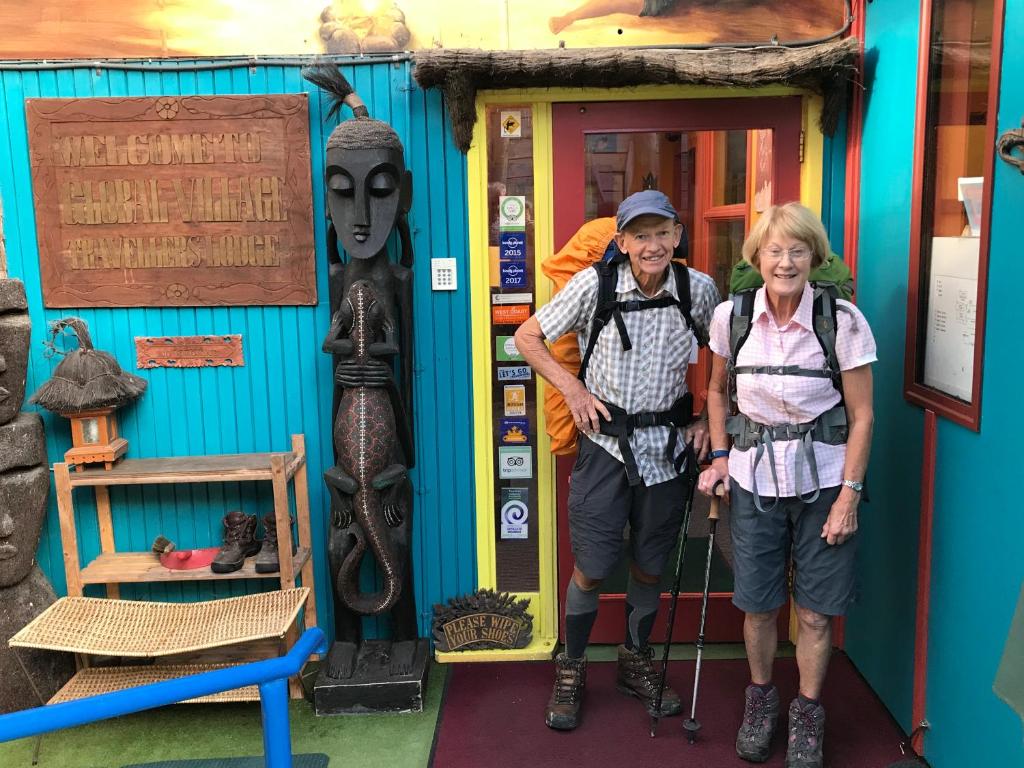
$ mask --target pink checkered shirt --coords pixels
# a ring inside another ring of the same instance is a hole
[[[762,424],[801,423],[811,421],[838,403],[840,398],[830,379],[768,374],[742,374],[737,377],[737,398],[739,410],[752,420]],[[779,328],[767,306],[763,287],[755,294],[751,332],[738,353],[739,366],[796,365],[802,368],[815,369],[824,367],[824,354],[812,328],[813,288],[807,284],[796,312],[788,324]],[[844,300],[838,300],[836,354],[842,371],[877,361],[875,340],[865,318],[855,306]],[[846,448],[815,442],[813,446],[821,488],[834,487],[842,482]],[[791,440],[774,443],[779,497],[796,496],[795,466],[800,441]],[[710,347],[714,353],[729,359],[729,328],[734,302],[728,300],[716,307],[710,329]],[[733,448],[729,457],[730,476],[745,490],[752,492],[755,449],[740,451]],[[771,473],[769,456],[765,453],[757,469],[758,494],[775,497],[775,486]],[[807,494],[811,489],[805,467],[801,490]]]

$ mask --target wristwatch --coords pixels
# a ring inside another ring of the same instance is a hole
[[[858,493],[862,492],[864,487],[863,482],[849,479],[844,479],[842,482],[843,485],[850,488],[854,491]]]

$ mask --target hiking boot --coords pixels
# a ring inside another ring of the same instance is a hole
[[[210,566],[212,571],[216,573],[231,573],[241,568],[244,563],[245,558],[258,552],[260,548],[260,543],[255,537],[257,522],[256,516],[246,515],[239,511],[233,511],[224,516],[223,521],[225,530],[223,544]]]
[[[276,525],[276,516],[274,512],[269,512],[263,519],[265,535],[261,548],[255,559],[255,570],[259,573],[273,573],[280,570],[277,532]],[[289,517],[289,531],[291,531],[295,521]],[[293,556],[296,551],[294,543],[292,543],[292,550]]]
[[[572,730],[578,726],[581,700],[586,680],[586,658],[572,659],[562,653],[555,657],[556,671],[556,680],[545,713],[545,721],[548,727],[559,730]]]
[[[651,716],[656,716],[655,706],[661,675],[653,666],[653,648],[649,646],[633,651],[620,644],[618,650],[616,688],[622,693],[639,698]],[[660,716],[671,716],[679,714],[682,710],[681,699],[675,691],[666,685],[663,691]]]
[[[789,706],[789,734],[785,768],[823,768],[823,744],[825,720],[825,710],[820,704],[803,706],[798,699],[794,699]]]
[[[745,691],[745,704],[742,723],[738,732],[736,742],[736,752],[742,759],[753,762],[763,762],[767,760],[772,739],[776,728],[780,706],[778,691],[774,686],[765,694],[757,685],[749,685]]]

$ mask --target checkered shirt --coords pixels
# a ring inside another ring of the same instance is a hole
[[[830,379],[768,374],[743,374],[736,376],[738,409],[753,421],[761,424],[802,423],[811,421],[837,404],[841,398]],[[825,364],[824,354],[813,330],[813,289],[808,283],[793,318],[787,325],[779,327],[767,307],[764,287],[755,294],[751,332],[739,352],[737,366],[797,366],[808,369],[821,369]],[[837,300],[836,354],[841,370],[848,370],[877,361],[875,340],[864,316],[855,306],[844,300]],[[820,488],[833,487],[842,483],[846,446],[813,442]],[[795,469],[799,440],[774,442],[779,497],[796,496]],[[710,348],[715,354],[730,359],[729,328],[734,303],[730,300],[717,307],[712,318]],[[748,492],[752,492],[755,449],[740,451],[733,448],[728,459],[731,478]],[[775,496],[769,457],[766,452],[757,469],[757,491],[764,496]],[[801,490],[805,493],[812,491],[805,467]]]
[[[623,408],[628,413],[667,411],[687,390],[685,378],[695,339],[677,305],[621,314],[633,348],[624,352],[615,323],[610,321],[601,332],[588,365],[586,384],[589,390],[600,399]],[[599,279],[596,269],[588,268],[576,274],[536,315],[546,339],[554,340],[571,331],[577,332],[581,358],[587,348],[590,328],[597,306]],[[666,455],[669,426],[637,428],[629,440],[644,485],[650,486],[673,478],[678,474]],[[702,273],[689,269],[692,317],[705,339],[708,335],[712,313],[720,298],[715,282]],[[665,282],[654,296],[645,296],[637,284],[628,261],[618,265],[616,296],[617,301],[645,300],[670,295],[678,299],[674,270],[670,267]],[[623,460],[615,437],[597,434],[588,436],[619,461]]]

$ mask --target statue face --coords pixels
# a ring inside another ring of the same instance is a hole
[[[382,251],[400,213],[408,211],[411,195],[411,174],[405,169],[402,152],[396,149],[380,148],[354,149],[328,148],[326,158],[327,203],[330,216],[342,245],[348,254],[355,259],[372,258]]]
[[[39,543],[46,510],[46,501],[49,488],[49,475],[46,467],[38,467],[27,471],[6,473],[0,479],[0,587],[6,587],[18,583],[27,576],[32,566]]]

